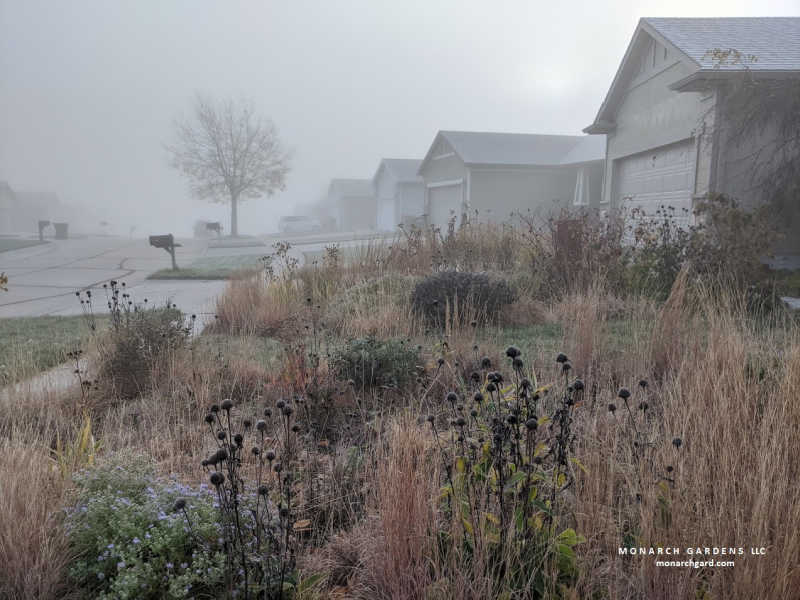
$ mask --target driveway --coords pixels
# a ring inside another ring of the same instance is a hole
[[[86,237],[88,238],[51,241],[43,245],[0,253],[0,272],[5,272],[9,278],[9,292],[0,292],[0,318],[10,317],[81,314],[81,306],[75,295],[76,290],[94,288],[99,301],[102,297],[102,284],[112,279],[125,283],[135,302],[142,303],[146,297],[150,305],[164,304],[169,301],[175,303],[186,313],[203,314],[208,317],[213,313],[215,297],[224,289],[225,281],[147,281],[147,275],[157,270],[170,267],[170,256],[163,250],[150,247],[146,239],[131,239],[115,237]],[[205,253],[207,242],[189,239],[178,241],[184,245],[175,252],[178,264],[187,264]],[[96,302],[94,307],[97,312],[107,311],[104,300]]]

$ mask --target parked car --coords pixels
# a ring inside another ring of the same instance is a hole
[[[285,216],[280,218],[278,226],[279,232],[284,233],[304,233],[319,232],[323,229],[319,220],[315,218],[306,216]]]

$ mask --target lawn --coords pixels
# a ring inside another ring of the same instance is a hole
[[[4,238],[0,237],[0,252],[10,251],[38,245],[45,243],[38,240],[13,238]]]
[[[213,257],[205,257],[195,260],[186,267],[175,270],[169,269],[163,269],[155,272],[148,276],[148,279],[168,280],[214,280],[227,279],[233,274],[239,271],[256,270],[262,267],[261,259],[264,254],[246,254],[244,255],[236,255]]]
[[[89,331],[83,316],[43,316],[0,319],[0,384],[9,384],[28,378],[65,362],[69,351],[82,347],[89,337]]]

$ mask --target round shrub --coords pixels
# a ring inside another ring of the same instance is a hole
[[[414,379],[416,367],[419,363],[418,349],[414,345],[406,341],[397,339],[381,340],[371,337],[351,340],[333,352],[332,361],[337,377],[343,380],[351,380],[360,388],[379,387],[400,388]]]
[[[479,273],[452,271],[443,271],[429,276],[418,283],[413,291],[411,299],[412,306],[416,312],[424,317],[429,324],[440,326],[445,324],[449,311],[451,318],[455,311],[464,318],[468,317],[467,312],[471,311],[471,315],[479,314],[490,320],[494,320],[502,309],[514,301],[515,295],[506,280],[483,273]]]

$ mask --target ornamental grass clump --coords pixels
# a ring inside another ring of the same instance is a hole
[[[448,542],[448,552],[457,552],[464,567],[479,579],[489,579],[493,594],[521,594],[527,597],[544,597],[575,581],[578,571],[574,547],[585,540],[570,526],[567,496],[575,481],[575,468],[583,468],[573,454],[576,435],[573,428],[575,405],[583,399],[584,383],[571,375],[571,365],[565,355],[558,356],[562,380],[556,385],[539,386],[534,373],[527,368],[518,348],[511,346],[506,351],[510,368],[509,375],[494,369],[488,357],[481,361],[482,372],[476,372],[463,382],[460,390],[448,392],[441,403],[425,418],[431,427],[442,464],[441,509],[449,525],[442,535]]]

